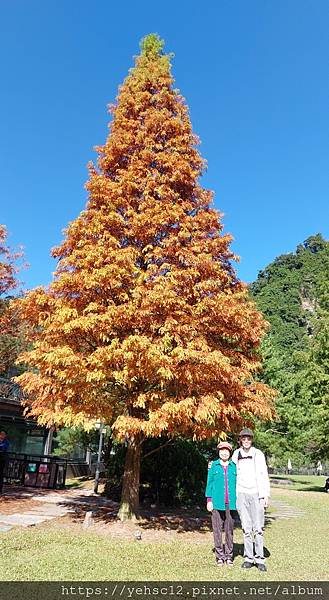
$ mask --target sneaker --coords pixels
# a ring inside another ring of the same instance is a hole
[[[232,567],[233,565],[233,560],[231,559],[227,559],[226,562],[227,566]]]
[[[249,561],[244,561],[242,565],[241,564],[241,568],[248,569],[249,569],[253,567],[253,563]]]
[[[224,566],[224,564],[225,564],[223,559],[217,559],[216,562],[217,566]]]
[[[257,566],[258,570],[262,572],[266,572],[267,570],[267,569],[266,565],[262,563],[258,563]]]

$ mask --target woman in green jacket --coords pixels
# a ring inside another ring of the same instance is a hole
[[[226,563],[229,567],[233,565],[233,539],[234,519],[236,512],[236,466],[230,459],[232,452],[232,446],[227,442],[220,442],[217,447],[219,452],[219,459],[212,462],[208,471],[207,485],[205,494],[207,498],[207,510],[212,513],[212,524],[215,547],[215,553],[217,565],[222,566]],[[223,532],[225,532],[225,546],[223,543]]]

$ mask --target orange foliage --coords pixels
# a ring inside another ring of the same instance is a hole
[[[0,225],[0,297],[0,327],[0,376],[7,376],[12,369],[18,354],[23,345],[22,343],[23,329],[13,302],[6,295],[17,287],[18,283],[16,276],[18,271],[17,260],[22,257],[22,251],[12,252],[7,245],[7,232],[5,226]]]
[[[112,425],[118,439],[179,434],[203,438],[223,435],[255,415],[266,418],[270,416],[272,391],[254,378],[259,368],[259,342],[266,329],[266,323],[249,298],[246,286],[238,280],[231,262],[235,258],[229,247],[231,236],[222,234],[221,216],[212,206],[212,193],[202,188],[198,180],[206,166],[197,149],[198,140],[193,133],[185,101],[173,86],[169,57],[163,54],[161,41],[155,36],[148,36],[143,42],[141,54],[121,87],[115,106],[111,108],[113,118],[105,145],[98,147],[97,167],[90,165],[89,198],[86,208],[67,228],[64,242],[52,252],[59,262],[54,280],[48,289],[39,288],[29,293],[20,303],[21,316],[30,324],[33,347],[20,358],[32,368],[18,379],[29,397],[31,412],[45,423],[81,424],[84,419],[101,418]]]
[[[16,275],[18,270],[15,264],[16,260],[22,256],[21,252],[11,252],[7,245],[7,231],[5,226],[0,224],[0,296],[1,296],[16,288],[17,284]]]

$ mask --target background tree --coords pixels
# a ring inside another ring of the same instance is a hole
[[[18,271],[17,261],[23,256],[21,251],[13,251],[8,247],[7,240],[7,231],[4,225],[0,225],[0,376],[7,378],[18,372],[15,366],[15,362],[19,353],[24,348],[24,329],[13,301],[13,297],[9,295],[18,287],[17,275]]]
[[[54,281],[47,290],[40,288],[30,293],[21,304],[22,315],[32,325],[34,348],[21,357],[32,369],[18,379],[31,400],[31,412],[43,422],[54,421],[75,425],[83,418],[100,418],[110,424],[115,436],[127,445],[120,518],[128,518],[137,514],[141,445],[148,437],[187,436],[196,439],[221,436],[257,415],[269,416],[272,391],[254,377],[260,366],[258,351],[260,339],[266,329],[266,323],[249,298],[246,286],[238,280],[231,262],[234,256],[229,248],[231,237],[223,234],[219,213],[211,207],[212,193],[200,187],[199,178],[206,166],[196,148],[198,140],[193,134],[185,100],[173,86],[169,56],[163,53],[163,42],[154,34],[143,39],[140,55],[120,90],[116,105],[111,107],[113,118],[106,144],[98,148],[98,167],[90,165],[89,200],[86,208],[66,230],[65,241],[52,252],[59,261]]]
[[[303,385],[310,410],[310,423],[308,440],[306,446],[309,452],[314,459],[329,459],[329,284],[325,279],[319,288],[318,303],[314,325],[311,347],[308,355],[303,374]]]
[[[162,438],[149,438],[143,443],[141,461],[140,488],[140,499],[144,506],[152,504],[168,506],[181,506],[194,507],[198,505],[204,506],[204,493],[207,475],[207,460],[219,457],[211,441],[193,441],[180,438]],[[122,475],[125,461],[126,449],[124,444],[114,443],[106,461],[108,478],[105,488],[105,494],[117,501],[121,499],[122,487]]]
[[[70,428],[63,428],[56,432],[53,445],[54,449],[52,453],[58,456],[63,456],[69,458],[73,458],[77,449],[82,450],[86,456],[87,451],[90,451],[96,454],[98,450],[99,440],[99,431],[95,430],[95,429],[87,431],[81,428],[72,427]]]
[[[328,285],[329,259],[329,244],[320,233],[308,238],[303,244],[299,244],[295,253],[279,256],[259,274],[257,281],[250,286],[250,290],[259,308],[271,324],[270,332],[263,342],[264,368],[260,379],[279,391],[276,401],[276,420],[260,426],[258,437],[267,453],[276,459],[276,466],[286,466],[288,458],[292,459],[294,466],[313,463],[317,458],[329,458],[328,443],[328,378],[329,374],[328,361],[329,352],[328,339],[329,292]]]

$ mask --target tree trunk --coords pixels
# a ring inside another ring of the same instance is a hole
[[[139,499],[140,465],[141,461],[141,439],[137,437],[133,437],[128,440],[128,445],[125,462],[121,500],[118,516],[121,521],[130,520],[138,519]]]

